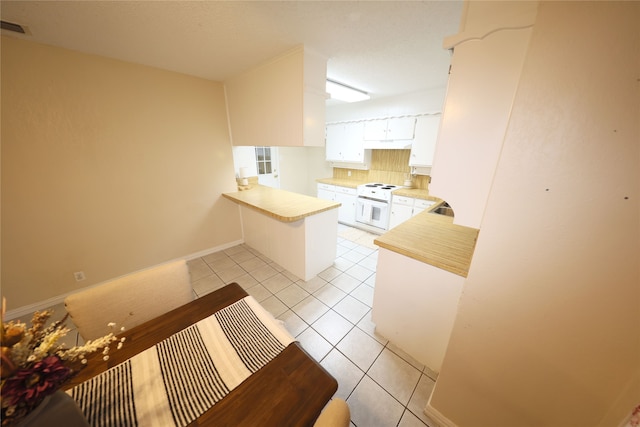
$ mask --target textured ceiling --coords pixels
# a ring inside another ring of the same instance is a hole
[[[26,36],[15,35],[2,30],[4,34],[71,49],[179,72],[218,81],[222,81],[296,46],[302,44],[328,57],[328,77],[365,90],[376,98],[445,86],[450,56],[442,47],[443,38],[458,32],[463,1],[159,1],[2,1],[0,6],[1,19],[27,26],[31,34]]]

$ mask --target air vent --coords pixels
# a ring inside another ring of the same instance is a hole
[[[2,20],[1,22],[0,20],[1,25],[1,29],[4,30],[10,31],[22,34],[29,34],[27,28],[19,24],[14,23]]]

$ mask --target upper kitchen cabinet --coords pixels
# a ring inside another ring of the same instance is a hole
[[[468,2],[466,22],[472,23],[460,33],[445,40],[444,47],[454,50],[447,91],[431,173],[430,194],[445,200],[456,208],[455,223],[474,228],[480,227],[511,114],[511,110],[518,87],[537,11],[536,2],[502,2],[499,8],[492,6],[492,2]]]
[[[324,146],[325,137],[326,65],[326,58],[301,46],[225,82],[225,88],[232,144],[236,146]]]
[[[367,120],[364,125],[364,132],[365,148],[373,149],[398,148],[396,149],[406,148],[410,148],[415,135],[416,118],[412,116],[410,117],[394,117],[379,119]]]
[[[369,141],[384,140],[412,140],[414,137],[415,125],[416,121],[415,117],[397,117],[399,118],[376,119],[365,122],[364,131],[364,139]]]
[[[387,139],[387,129],[388,119],[375,119],[367,122],[364,130],[364,134],[363,138],[368,141],[385,140]]]
[[[433,165],[434,154],[437,140],[441,114],[435,114],[433,115],[426,115],[417,117],[415,132],[415,137],[411,149],[409,161],[409,165],[414,168],[415,173],[420,174],[429,174],[431,166]]]
[[[371,162],[371,150],[364,150],[363,135],[364,122],[346,122],[344,123],[335,123],[327,124],[326,129],[326,160],[334,163],[334,167],[344,166],[359,169],[368,169]]]

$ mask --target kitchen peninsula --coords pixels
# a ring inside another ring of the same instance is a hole
[[[333,264],[336,258],[338,210],[340,203],[320,199],[287,191],[254,184],[250,189],[229,193],[222,193],[223,197],[239,204],[245,243],[258,251],[301,279],[309,280]]]
[[[458,303],[472,258],[479,230],[455,224],[452,217],[433,213],[442,203],[437,203],[428,211],[422,212],[375,239],[374,243],[380,247],[379,252],[372,315],[372,319],[376,326],[376,331],[388,339],[404,351],[436,373],[440,371],[457,311]]]

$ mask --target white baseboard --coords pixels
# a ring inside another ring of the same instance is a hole
[[[44,310],[48,308],[64,302],[64,300],[67,296],[82,290],[98,286],[110,281],[124,276],[125,275],[106,280],[96,284],[90,285],[84,288],[77,289],[48,299],[7,311],[5,314],[5,319],[6,321],[22,317],[22,316],[29,315],[35,311]],[[244,240],[238,240],[215,247],[207,249],[194,253],[188,255],[184,257],[176,258],[163,263],[148,267],[138,271],[142,271],[157,267],[158,266],[183,259],[187,261],[198,258],[211,253],[221,251],[238,245],[244,243]],[[137,272],[137,271],[126,274],[132,274]]]
[[[431,406],[429,401],[423,411],[426,416],[436,424],[432,427],[457,427],[456,424],[447,418],[441,413],[436,409]]]
[[[188,261],[207,255],[211,253],[217,252],[239,245],[244,243],[244,240],[240,239],[242,240],[238,240],[224,244],[225,245],[220,245],[214,248],[207,249],[185,256],[184,259]],[[171,262],[173,261],[168,261]]]
[[[4,320],[7,321],[19,318],[23,316],[28,315],[36,311],[41,311],[58,304],[62,303],[66,297],[66,296],[74,292],[70,292],[65,294],[54,297],[31,304],[17,308],[18,309],[9,310],[5,313]],[[30,321],[32,319],[25,319],[26,321]]]
[[[447,418],[440,412],[430,405],[430,399],[423,411],[424,414],[433,422],[428,425],[434,427],[457,427],[456,424]],[[618,423],[614,424],[615,415],[604,423],[600,422],[597,426],[611,426],[615,425],[618,427],[631,427],[630,420],[633,413],[625,413],[625,418]],[[631,405],[627,404],[624,410],[633,410],[633,404]]]

